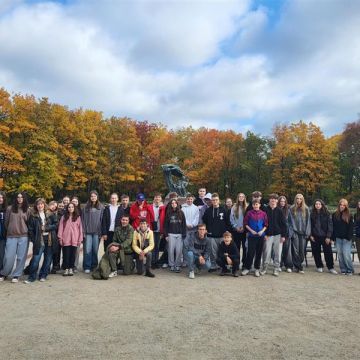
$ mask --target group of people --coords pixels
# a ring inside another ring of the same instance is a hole
[[[244,193],[239,193],[234,204],[230,197],[221,205],[219,195],[215,193],[207,193],[205,188],[200,188],[196,197],[188,193],[185,199],[179,199],[177,193],[170,193],[164,205],[161,193],[155,193],[151,203],[147,202],[144,193],[138,193],[134,203],[130,204],[129,196],[122,195],[119,202],[118,194],[112,193],[107,207],[102,204],[96,191],[91,191],[87,203],[81,208],[78,198],[66,196],[59,202],[51,201],[47,204],[44,198],[38,198],[31,210],[25,193],[19,192],[11,205],[7,207],[6,194],[0,191],[0,282],[9,277],[13,283],[17,283],[24,272],[27,276],[25,283],[29,284],[38,279],[43,283],[50,274],[61,272],[63,276],[72,276],[78,271],[80,248],[83,243],[83,271],[96,279],[110,279],[120,274],[129,275],[135,273],[149,277],[155,277],[152,269],[169,267],[172,272],[178,273],[187,267],[190,280],[203,270],[218,272],[222,276],[230,274],[235,277],[248,275],[253,269],[254,277],[264,276],[271,268],[273,276],[279,276],[281,271],[304,273],[304,263],[307,245],[310,241],[317,272],[324,272],[324,266],[321,254],[323,250],[327,271],[335,275],[332,243],[335,242],[341,274],[349,275],[354,273],[351,253],[354,228],[358,255],[360,250],[360,202],[358,203],[355,216],[351,214],[347,200],[341,198],[335,212],[331,215],[322,199],[316,200],[310,210],[302,194],[296,194],[293,205],[289,205],[286,197],[270,193],[268,205],[263,204],[262,193],[258,191],[252,192],[249,204]],[[32,245],[32,256],[29,265],[25,268],[30,241]],[[98,253],[101,241],[104,247],[104,254],[99,261]],[[42,258],[42,265],[39,272],[39,266]]]

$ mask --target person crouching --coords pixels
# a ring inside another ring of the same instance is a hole
[[[132,247],[135,253],[137,273],[138,275],[142,275],[144,272],[144,261],[146,258],[146,267],[145,276],[154,278],[155,276],[150,270],[152,259],[152,251],[154,248],[154,240],[153,231],[149,228],[146,220],[141,220],[138,228],[134,232],[133,238]]]
[[[240,261],[240,256],[239,251],[236,245],[232,239],[232,234],[227,231],[223,235],[223,240],[220,244],[218,249],[217,258],[217,264],[221,267],[221,271],[220,276],[224,276],[227,272],[227,266],[232,266],[232,273],[234,277],[239,277],[238,273]]]

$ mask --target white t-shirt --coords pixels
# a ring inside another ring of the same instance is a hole
[[[44,212],[40,212],[39,214],[42,222],[42,225],[45,226],[46,220],[45,214]],[[43,235],[47,235],[50,233],[46,232],[43,232]]]
[[[116,216],[119,205],[111,205],[109,206],[110,212],[110,225],[109,230],[110,232],[114,232],[115,228],[115,224]]]

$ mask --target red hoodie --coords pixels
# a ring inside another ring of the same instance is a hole
[[[137,200],[130,208],[130,216],[131,224],[135,230],[139,227],[141,218],[142,219],[146,219],[147,222],[151,230],[153,229],[154,213],[151,205],[147,204],[145,200],[142,204],[142,209],[140,209],[140,205]]]

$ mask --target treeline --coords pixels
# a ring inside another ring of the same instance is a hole
[[[49,102],[47,98],[37,99],[33,96],[16,95],[12,96],[4,89],[0,89],[0,186],[9,193],[21,190],[34,197],[58,198],[65,194],[76,194],[84,198],[91,189],[97,189],[101,197],[106,197],[113,191],[132,195],[140,190],[150,194],[156,191],[167,192],[160,164],[173,163],[179,165],[191,179],[189,190],[195,192],[199,186],[205,186],[211,191],[218,191],[221,196],[235,195],[239,190],[248,194],[256,188],[264,192],[276,191],[291,198],[298,192],[302,192],[309,200],[320,197],[332,203],[342,196],[355,200],[360,194],[360,120],[347,124],[342,134],[326,138],[318,126],[301,122],[275,126],[271,138],[248,132],[244,135],[230,130],[226,131],[204,128],[196,129],[189,127],[172,130],[163,125],[115,117],[105,118],[101,112],[81,109],[71,110],[67,107]]]

